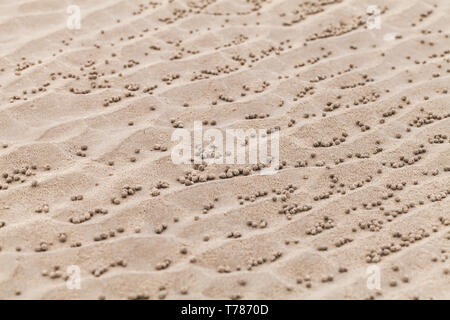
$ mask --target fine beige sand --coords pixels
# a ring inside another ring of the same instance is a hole
[[[450,299],[450,25],[450,2],[446,0],[167,0],[145,1],[123,0],[0,0],[0,299]],[[193,131],[194,121],[204,121],[204,129],[251,128],[280,133],[280,167],[276,174],[260,175],[260,165],[174,164],[170,154],[177,142],[170,139],[176,127]],[[81,11],[81,29],[68,29],[67,22],[73,12],[67,10],[75,1]]]

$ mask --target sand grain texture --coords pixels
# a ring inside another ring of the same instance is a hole
[[[0,1],[0,299],[450,299],[450,38],[450,2],[446,0],[359,1],[355,0],[194,0],[150,1],[118,0],[76,1],[81,10],[81,29],[66,28],[68,0]],[[220,178],[228,172],[224,165],[176,165],[171,161],[172,133],[177,127],[192,130],[194,121],[204,121],[204,128],[232,128],[279,129],[282,167],[275,175],[261,175],[249,165],[231,165],[237,174],[230,178]],[[381,289],[372,291],[366,286],[368,266],[380,267]],[[81,290],[67,289],[68,266],[79,266],[81,273]],[[380,28],[371,28],[367,7],[376,4],[380,10]]]

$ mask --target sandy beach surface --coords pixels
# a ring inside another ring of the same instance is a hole
[[[450,299],[450,2],[446,0],[169,0],[141,1],[129,0],[0,0],[0,299]],[[203,148],[204,162],[175,164],[172,151],[179,142],[171,139],[175,130],[191,133],[197,120],[206,129],[254,129],[279,139],[279,165],[273,174],[261,174],[269,163],[209,163]]]

